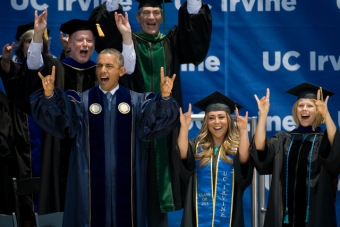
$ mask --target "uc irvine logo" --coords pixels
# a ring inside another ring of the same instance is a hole
[[[43,9],[48,7],[50,5],[44,4],[46,3],[39,5],[37,2],[37,0],[22,0],[22,3],[20,4],[18,4],[18,0],[11,0],[11,5],[13,8],[14,9],[19,11],[24,10],[28,7],[29,3],[30,3],[33,8],[37,10],[43,10]],[[20,0],[19,2],[21,2]]]
[[[58,7],[58,11],[72,11],[74,6],[78,4],[82,11],[88,11],[90,8],[90,6],[94,8],[99,5],[106,1],[107,0],[57,0]],[[30,6],[29,5],[36,10],[42,10],[49,7],[49,5],[45,3],[43,4],[37,4],[38,0],[9,0],[11,1],[11,5],[14,10],[21,11],[26,9]],[[120,0],[120,3],[123,7],[123,11],[127,11],[131,10],[132,2],[134,0]]]
[[[276,71],[280,69],[281,65],[287,70],[292,71],[297,71],[301,66],[297,63],[300,56],[300,53],[296,51],[289,51],[285,53],[281,53],[281,51],[275,51],[273,56],[271,53],[271,58],[269,51],[264,51],[262,55],[263,61],[263,67],[268,71]],[[324,71],[326,66],[335,71],[340,71],[340,56],[319,54],[315,51],[310,51],[309,54],[309,68],[310,71]]]

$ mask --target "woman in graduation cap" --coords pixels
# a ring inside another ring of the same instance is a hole
[[[335,205],[333,182],[337,177],[340,172],[340,135],[329,113],[327,105],[330,96],[334,93],[308,83],[302,83],[286,92],[299,98],[293,105],[292,112],[293,118],[296,124],[296,129],[290,132],[279,132],[271,138],[266,137],[266,120],[269,110],[269,99],[270,93],[268,88],[265,97],[259,98],[255,95],[259,111],[259,117],[251,150],[251,156],[255,163],[255,167],[260,174],[271,174],[272,176],[264,227],[270,227],[274,226],[278,227],[285,226],[333,227],[337,226],[336,222]],[[324,121],[326,130],[327,131],[323,131],[320,126]],[[325,100],[323,102],[323,96],[327,96]]]
[[[249,144],[247,124],[248,122],[248,113],[243,117],[239,116],[238,111],[242,107],[226,96],[218,92],[216,92],[196,103],[195,106],[205,111],[205,115],[200,132],[197,138],[188,140],[188,133],[191,122],[191,107],[190,103],[188,112],[183,114],[182,109],[180,109],[180,116],[181,126],[178,141],[178,147],[173,154],[173,158],[178,167],[182,179],[188,183],[187,192],[181,226],[185,227],[200,226],[231,226],[240,227],[244,226],[243,209],[243,204],[242,199],[244,190],[251,184],[253,169],[249,159]],[[231,113],[235,112],[237,122],[236,127]]]

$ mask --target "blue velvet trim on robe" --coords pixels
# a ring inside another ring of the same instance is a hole
[[[27,115],[30,142],[31,154],[31,171],[32,177],[41,177],[41,155],[42,149],[41,151],[42,141],[42,129],[37,123],[33,117],[29,115]],[[33,196],[34,210],[36,213],[38,210],[39,198],[38,194],[34,194]]]
[[[105,152],[104,129],[104,112],[103,110],[98,114],[92,114],[89,110],[88,114],[89,118],[89,138],[90,158],[89,162],[90,168],[90,197],[91,215],[90,219],[91,223],[91,226],[105,226],[105,201],[106,203],[105,194],[105,166]],[[88,96],[89,106],[94,103],[97,103],[103,107],[104,106],[103,97],[103,93],[96,87],[89,90]]]
[[[322,132],[322,128],[321,127],[317,127],[314,132],[312,129],[312,126],[309,126],[305,127],[301,125],[296,129],[295,129],[290,133],[317,133]]]
[[[73,90],[68,90],[64,92],[67,94],[71,101],[74,101],[79,103],[81,102],[80,97],[80,95],[77,91]]]
[[[117,196],[116,201],[117,219],[117,226],[125,226],[127,227],[132,226],[132,218],[134,219],[135,214],[133,211],[134,207],[130,207],[133,203],[133,196],[131,193],[134,191],[132,187],[133,177],[132,168],[134,168],[132,159],[131,148],[131,136],[132,132],[133,112],[131,101],[131,95],[129,90],[121,86],[116,93],[116,103],[117,123],[116,121],[117,129],[117,145],[117,175]],[[125,114],[121,114],[118,109],[118,105],[123,102],[127,103],[130,107],[129,113]]]
[[[149,100],[153,99],[156,95],[155,93],[151,92],[147,94],[145,98],[145,100]]]
[[[117,226],[132,226],[132,216],[134,213],[131,206],[132,202],[132,179],[132,171],[131,142],[132,117],[133,108],[132,110],[130,90],[120,87],[116,94],[116,105],[115,109],[117,120],[116,138],[118,142],[115,150],[117,158],[116,189],[117,193],[116,198],[113,199],[118,209],[116,214]],[[107,198],[105,198],[105,166],[105,152],[104,119],[104,111],[98,114],[93,114],[89,111],[89,129],[90,151],[91,196],[91,226],[105,226],[105,203],[107,202]],[[101,90],[97,86],[89,91],[89,106],[93,103],[99,103],[103,108],[104,104],[103,99],[104,96]],[[131,108],[129,114],[121,114],[118,109],[118,105],[122,102],[127,103]]]
[[[7,96],[6,93],[5,89],[2,82],[2,80],[0,77],[0,92],[1,92],[6,96]]]

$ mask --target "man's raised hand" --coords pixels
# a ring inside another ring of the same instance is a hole
[[[52,71],[51,75],[47,75],[45,78],[40,72],[38,72],[38,76],[39,76],[42,82],[43,90],[44,88],[44,93],[45,97],[49,97],[52,96],[54,90],[55,72],[55,66],[52,66]]]
[[[160,77],[161,81],[160,88],[162,94],[163,95],[161,96],[165,98],[170,96],[173,86],[174,81],[176,77],[176,74],[173,74],[173,76],[171,78],[167,76],[164,76],[164,69],[165,68],[161,67],[160,72]]]

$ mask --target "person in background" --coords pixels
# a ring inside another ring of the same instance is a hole
[[[181,125],[178,140],[178,147],[173,153],[173,157],[182,178],[186,181],[188,185],[181,225],[183,227],[206,226],[217,226],[244,227],[243,200],[243,192],[252,183],[253,166],[249,158],[250,154],[249,149],[248,126],[248,111],[244,117],[239,116],[238,110],[243,108],[228,97],[216,91],[195,104],[195,106],[205,111],[202,127],[197,138],[188,140],[188,133],[191,122],[191,103],[188,112],[183,114],[182,109],[180,109],[180,119]],[[236,126],[231,114],[235,112],[236,119]]]
[[[99,85],[92,88],[82,93],[71,91],[66,92],[54,86],[55,75],[53,70],[51,76],[44,77],[39,73],[44,89],[37,92],[31,96],[31,105],[33,115],[42,128],[58,138],[73,138],[74,143],[71,151],[63,226],[90,226],[94,227],[115,226],[146,226],[146,203],[148,199],[146,194],[145,167],[145,154],[142,150],[142,139],[155,139],[169,133],[178,120],[179,108],[171,93],[176,76],[169,77],[164,75],[164,71],[161,67],[160,76],[160,93],[156,95],[149,93],[136,93],[118,84],[119,78],[125,74],[123,55],[115,49],[104,49],[98,56],[96,67],[96,73]]]
[[[15,211],[14,204],[14,197],[12,183],[12,179],[13,175],[12,171],[14,162],[13,161],[13,152],[14,144],[13,129],[12,120],[9,107],[5,89],[0,78],[0,202],[0,214],[4,214],[9,215]]]
[[[21,95],[25,89],[36,89],[25,85],[31,84],[31,80],[27,82],[23,75],[28,49],[34,33],[34,21],[18,26],[15,38],[18,42],[16,46],[13,41],[12,45],[7,44],[3,47],[0,67],[0,78],[2,79],[5,89],[11,116],[13,135],[14,138],[11,165],[11,176],[20,179],[24,179],[34,177],[40,177],[41,173],[41,143],[42,139],[41,128],[37,125],[32,117],[28,115],[29,98],[25,95]],[[35,195],[24,195],[19,197],[20,205],[20,215],[16,214],[21,220],[23,226],[30,226],[34,218],[34,213],[38,208],[38,197]],[[49,44],[48,29],[45,29],[41,36],[43,44],[39,51],[47,58],[57,65],[57,61],[49,54]],[[15,60],[11,60],[14,49],[15,46]],[[48,73],[47,69],[44,73]]]
[[[272,176],[264,227],[284,227],[288,226],[331,227],[337,226],[334,199],[335,201],[333,182],[340,173],[340,135],[331,117],[327,107],[330,96],[335,93],[308,83],[302,83],[287,91],[287,93],[296,96],[297,100],[294,104],[292,110],[292,115],[297,128],[290,132],[279,132],[271,138],[266,137],[266,122],[270,105],[270,91],[267,89],[266,95],[260,99],[255,95],[259,111],[259,117],[251,149],[251,156],[254,161],[257,171],[261,174],[271,174]],[[325,131],[320,127],[322,123],[325,123]]]
[[[96,63],[90,59],[94,50],[95,40],[100,35],[95,24],[86,20],[74,19],[67,21],[60,26],[60,32],[68,34],[68,48],[69,57],[56,62],[46,58],[39,51],[43,45],[43,41],[40,36],[44,33],[47,24],[48,12],[46,8],[39,16],[37,11],[34,12],[34,34],[28,50],[27,63],[25,70],[25,78],[32,83],[27,82],[22,90],[26,91],[22,96],[28,97],[41,86],[41,82],[36,73],[48,72],[42,75],[50,75],[52,71],[46,71],[56,65],[56,74],[55,85],[64,90],[72,90],[82,92],[91,88],[98,84],[95,73],[96,69]],[[55,212],[64,211],[66,187],[70,153],[73,142],[73,138],[57,138],[46,132],[43,132],[44,136],[43,140],[41,185],[39,205],[39,214],[43,214]],[[127,67],[131,73],[134,68],[135,58],[135,54],[130,34],[130,36],[120,44],[124,46],[123,51],[127,63]],[[30,112],[29,100],[28,103],[29,110],[26,112]],[[128,33],[132,31],[125,30]],[[35,89],[27,89],[31,87]]]
[[[136,19],[140,26],[140,30],[133,33],[132,38],[136,53],[136,66],[134,72],[128,76],[128,87],[132,90],[139,92],[159,92],[159,85],[158,69],[163,66],[167,76],[176,74],[177,78],[172,94],[181,107],[182,105],[182,92],[180,74],[180,65],[191,63],[197,65],[204,61],[209,49],[212,30],[212,19],[211,12],[208,5],[199,0],[191,0],[185,1],[178,11],[178,24],[165,34],[160,31],[162,22],[166,27],[165,14],[165,3],[172,2],[168,0],[140,0],[135,2],[139,4]],[[153,227],[157,227],[168,226],[167,212],[177,210],[183,207],[184,194],[185,190],[181,185],[182,182],[174,169],[171,158],[171,151],[176,146],[179,128],[177,125],[170,134],[155,141],[145,141],[144,147],[147,154],[147,165],[148,203],[148,226]],[[108,0],[93,10],[88,20],[99,24],[105,34],[105,37],[99,37],[96,41],[96,51],[100,52],[103,48],[112,47],[119,50],[122,37],[119,33],[120,29],[117,24],[128,24],[129,18],[127,13],[123,16],[122,6],[120,5],[118,0]]]

